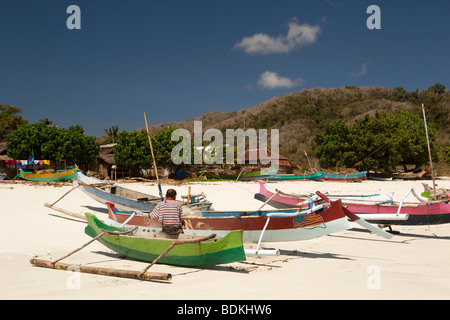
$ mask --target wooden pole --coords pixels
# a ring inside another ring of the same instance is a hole
[[[60,261],[79,251],[87,246],[107,233],[112,234],[120,234],[120,233],[112,231],[102,229],[103,231],[95,237],[77,249],[76,249],[65,256],[54,261],[53,264],[55,264]],[[129,219],[127,219],[123,224],[122,222],[121,227],[125,226],[129,221],[133,217],[134,217],[136,213],[134,212]],[[129,232],[125,232],[125,233],[129,233],[133,231],[127,231]]]
[[[158,273],[154,272],[148,273],[143,273],[139,271],[126,270],[96,267],[77,265],[62,263],[56,263],[56,264],[51,261],[32,258],[30,261],[31,264],[36,266],[50,268],[60,270],[66,270],[74,266],[82,273],[88,273],[107,276],[112,276],[116,277],[129,278],[143,280],[156,280],[169,281],[172,279],[172,275],[169,273]]]
[[[146,127],[147,134],[151,151],[153,162],[154,168],[159,190],[159,193],[162,200],[163,198],[163,196],[159,179],[158,172],[155,159],[154,153],[151,140],[151,136],[149,132],[146,115],[145,111],[144,114],[144,116]]]
[[[431,151],[428,133],[427,124],[426,120],[425,109],[424,104],[422,104],[422,108],[424,121],[426,134],[428,149],[430,165],[431,172],[433,183],[434,194],[434,198],[435,202],[437,200],[436,187],[435,181],[434,172],[432,161]]]
[[[105,234],[106,234],[106,231],[103,231],[94,238],[89,241],[83,245],[79,248],[71,252],[65,256],[58,259],[51,263],[54,265],[56,265],[56,263],[62,260],[79,251]]]
[[[273,198],[281,191],[276,190],[276,192],[267,200],[255,211],[257,211],[261,210],[268,202],[272,200],[272,198]]]
[[[43,205],[49,208],[67,215],[72,217],[84,220],[86,220],[86,219],[85,215],[81,214],[73,213],[64,209],[56,207],[53,206],[53,204],[51,205],[47,203],[46,203]]]
[[[140,279],[147,280],[165,280],[167,281],[172,279],[171,274],[159,273],[147,273],[148,267],[142,272],[122,270],[118,269],[102,268],[85,266],[77,265],[79,272],[96,274],[100,275],[120,277]],[[70,256],[84,248],[102,236],[107,233],[111,233],[116,234],[115,232],[111,232],[106,229],[94,238],[75,250],[64,256],[54,261],[43,260],[34,258],[30,260],[30,263],[37,266],[44,267],[61,270],[66,270],[74,264],[58,263],[62,260]],[[215,237],[215,235],[212,235],[208,237],[208,239],[211,237]],[[182,242],[176,244],[184,243]]]
[[[191,188],[189,185],[188,190],[187,201],[187,205],[190,205],[190,201],[191,195],[190,197],[191,193]]]
[[[51,207],[58,202],[64,197],[71,192],[80,186],[80,184],[78,184],[78,185],[74,187],[70,190],[67,192],[53,203],[50,205],[48,206]]]

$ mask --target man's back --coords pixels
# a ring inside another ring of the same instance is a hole
[[[176,200],[166,199],[157,205],[150,213],[150,217],[154,219],[159,219],[159,222],[164,226],[168,225],[172,225],[181,226],[182,222],[182,217],[181,219],[182,211],[182,204]]]

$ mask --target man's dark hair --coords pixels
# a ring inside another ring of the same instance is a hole
[[[175,190],[173,189],[168,189],[166,193],[166,198],[171,198],[175,199],[175,198],[177,194]]]

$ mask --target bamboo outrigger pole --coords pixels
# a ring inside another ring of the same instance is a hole
[[[62,263],[53,264],[52,261],[44,260],[34,258],[30,260],[31,264],[36,266],[60,270],[66,270],[70,269],[74,270],[74,268],[80,272],[85,273],[89,273],[98,275],[118,277],[135,279],[142,280],[154,280],[169,281],[173,278],[171,274],[164,273],[150,272],[142,273],[142,271],[125,270],[117,269],[88,266],[70,264]]]
[[[155,173],[158,185],[159,192],[161,199],[162,200],[163,200],[163,196],[161,186],[159,179],[156,163],[153,150],[151,139],[151,136],[149,132],[146,115],[144,111],[144,116],[146,127],[147,134],[151,151],[153,162]]]
[[[426,120],[425,109],[424,104],[422,104],[422,107],[424,122],[426,134],[428,149],[428,150],[430,165],[431,174],[433,183],[434,195],[434,200],[436,201],[437,199],[436,188],[434,171],[433,167],[432,160],[430,145],[428,133],[427,124]]]
[[[142,271],[133,271],[117,269],[94,267],[89,266],[75,265],[75,266],[80,272],[108,276],[131,278],[145,280],[163,280],[170,281],[172,278],[171,274],[163,273],[154,273],[146,272],[151,265]],[[104,230],[94,238],[68,254],[54,261],[45,260],[34,258],[30,260],[30,264],[42,267],[61,270],[66,270],[74,266],[73,264],[60,263],[60,261],[70,256],[79,251],[108,233],[113,234],[117,234],[117,232],[113,232],[106,230]],[[124,226],[128,220],[121,225]]]

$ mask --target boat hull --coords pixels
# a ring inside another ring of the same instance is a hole
[[[153,210],[157,204],[161,201],[158,197],[135,191],[121,187],[115,187],[109,186],[102,189],[96,187],[100,184],[106,185],[104,181],[89,177],[86,176],[80,172],[76,172],[77,181],[80,185],[79,188],[91,198],[101,203],[106,204],[106,202],[111,202],[115,204],[118,209],[132,211],[132,210],[147,211]],[[118,196],[118,192],[120,194],[127,193],[134,198]],[[151,199],[148,201],[141,201],[136,199],[146,199]]]
[[[305,201],[312,196],[310,195],[298,195],[290,194],[276,190],[272,190],[268,187],[264,181],[259,181],[260,188],[259,193],[255,194],[254,198],[263,202],[269,201],[267,203],[272,206],[279,209],[292,208],[300,206],[307,207],[308,205]],[[392,195],[381,195],[377,194],[375,195],[370,195],[366,196],[360,195],[326,195],[330,200],[335,201],[339,199],[345,204],[350,202],[357,203],[355,202],[367,203],[368,201],[373,203],[378,202],[392,202]]]
[[[157,263],[179,266],[190,267],[202,267],[228,263],[245,260],[245,253],[243,247],[243,230],[236,230],[229,233],[224,237],[213,241],[207,241],[200,243],[190,243],[180,244],[172,248],[167,254],[157,261]],[[162,254],[176,239],[153,239],[121,235],[105,234],[98,239],[103,245],[116,252],[127,257],[147,262],[152,262]],[[124,231],[123,229],[105,225],[92,214],[86,214],[88,225],[85,229],[86,234],[92,237],[98,236],[105,229],[112,231]]]
[[[273,175],[277,174],[277,170],[272,166],[271,167],[261,171],[261,172],[246,173],[232,174],[224,174],[222,173],[217,176],[221,179],[228,180],[249,181],[264,179],[266,179]],[[215,178],[217,177],[215,176],[211,176]]]
[[[324,180],[333,181],[363,181],[361,180],[367,179],[367,171],[363,171],[361,172],[346,174],[341,174],[323,173],[323,176]]]
[[[275,196],[271,199],[265,195],[261,193],[254,194],[254,198],[263,202],[268,202],[269,205],[275,207],[273,208],[282,209],[292,208],[298,206],[301,201],[300,199],[296,199],[285,197],[284,197],[277,195]],[[288,198],[286,199],[286,203],[283,198]]]
[[[161,198],[156,196],[151,195],[126,188],[119,186],[115,186],[107,185],[104,181],[86,176],[79,172],[76,175],[79,188],[91,198],[101,203],[105,204],[108,202],[114,203],[118,209],[126,211],[135,211],[148,212],[154,209],[157,204],[161,202]],[[186,210],[205,210],[210,208],[212,204],[205,199],[200,200],[197,194],[196,196],[191,196],[191,201],[188,205],[187,202],[182,204]],[[100,186],[104,186],[101,189]],[[192,199],[198,199],[195,201]]]
[[[380,220],[371,220],[372,223],[395,225],[433,225],[450,223],[450,203],[443,203],[436,203],[412,205],[403,205],[400,210],[398,205],[374,205],[352,204],[347,205],[348,209],[356,214],[380,214],[380,218],[384,214],[407,214],[409,219],[395,221],[379,219]]]
[[[418,204],[414,205],[408,204],[404,204],[399,211],[399,205],[391,201],[380,204],[354,203],[343,200],[347,208],[355,214],[363,216],[369,214],[371,217],[370,222],[375,224],[398,225],[429,225],[450,223],[450,203],[440,202],[441,203]],[[268,201],[268,204],[277,208],[291,208],[297,205],[301,201],[297,198],[277,194],[273,196],[274,192],[270,190],[266,187],[264,182],[260,182],[260,192],[255,194],[255,198],[264,202]],[[407,219],[383,219],[383,216],[401,216],[408,215]],[[380,220],[372,217],[377,215],[380,215]]]
[[[76,167],[75,169],[63,170],[58,170],[57,172],[48,174],[44,173],[41,174],[24,171],[21,168],[19,172],[20,177],[26,180],[31,181],[63,181],[72,179],[76,177],[76,171],[78,170]]]
[[[249,181],[258,180],[262,179],[266,179],[270,177],[272,175],[267,174],[267,175],[258,174],[260,173],[253,174],[249,173],[251,174],[241,174],[243,175],[235,174],[228,175],[226,174],[219,174],[219,176],[217,176],[221,179],[228,180]]]
[[[265,180],[272,181],[286,181],[305,180],[319,180],[323,178],[322,172],[306,175],[274,175],[270,176]]]
[[[296,213],[297,209],[286,210],[278,211],[274,210],[264,211],[257,211],[253,213],[227,211],[229,212],[202,212],[202,214],[208,216],[196,217],[183,217],[184,222],[184,226],[183,230],[185,234],[198,235],[206,235],[214,233],[222,237],[231,231],[240,229],[244,230],[244,241],[251,242],[258,242],[263,234],[261,241],[270,242],[290,241],[307,240],[346,230],[351,229],[350,225],[340,202],[335,202],[323,212],[319,213]],[[140,226],[147,228],[145,232],[154,233],[161,229],[161,226],[157,220],[151,219],[146,215],[136,215],[126,225]],[[114,208],[113,204],[108,204],[109,219],[118,225],[126,221],[130,216],[130,212],[121,212]]]

